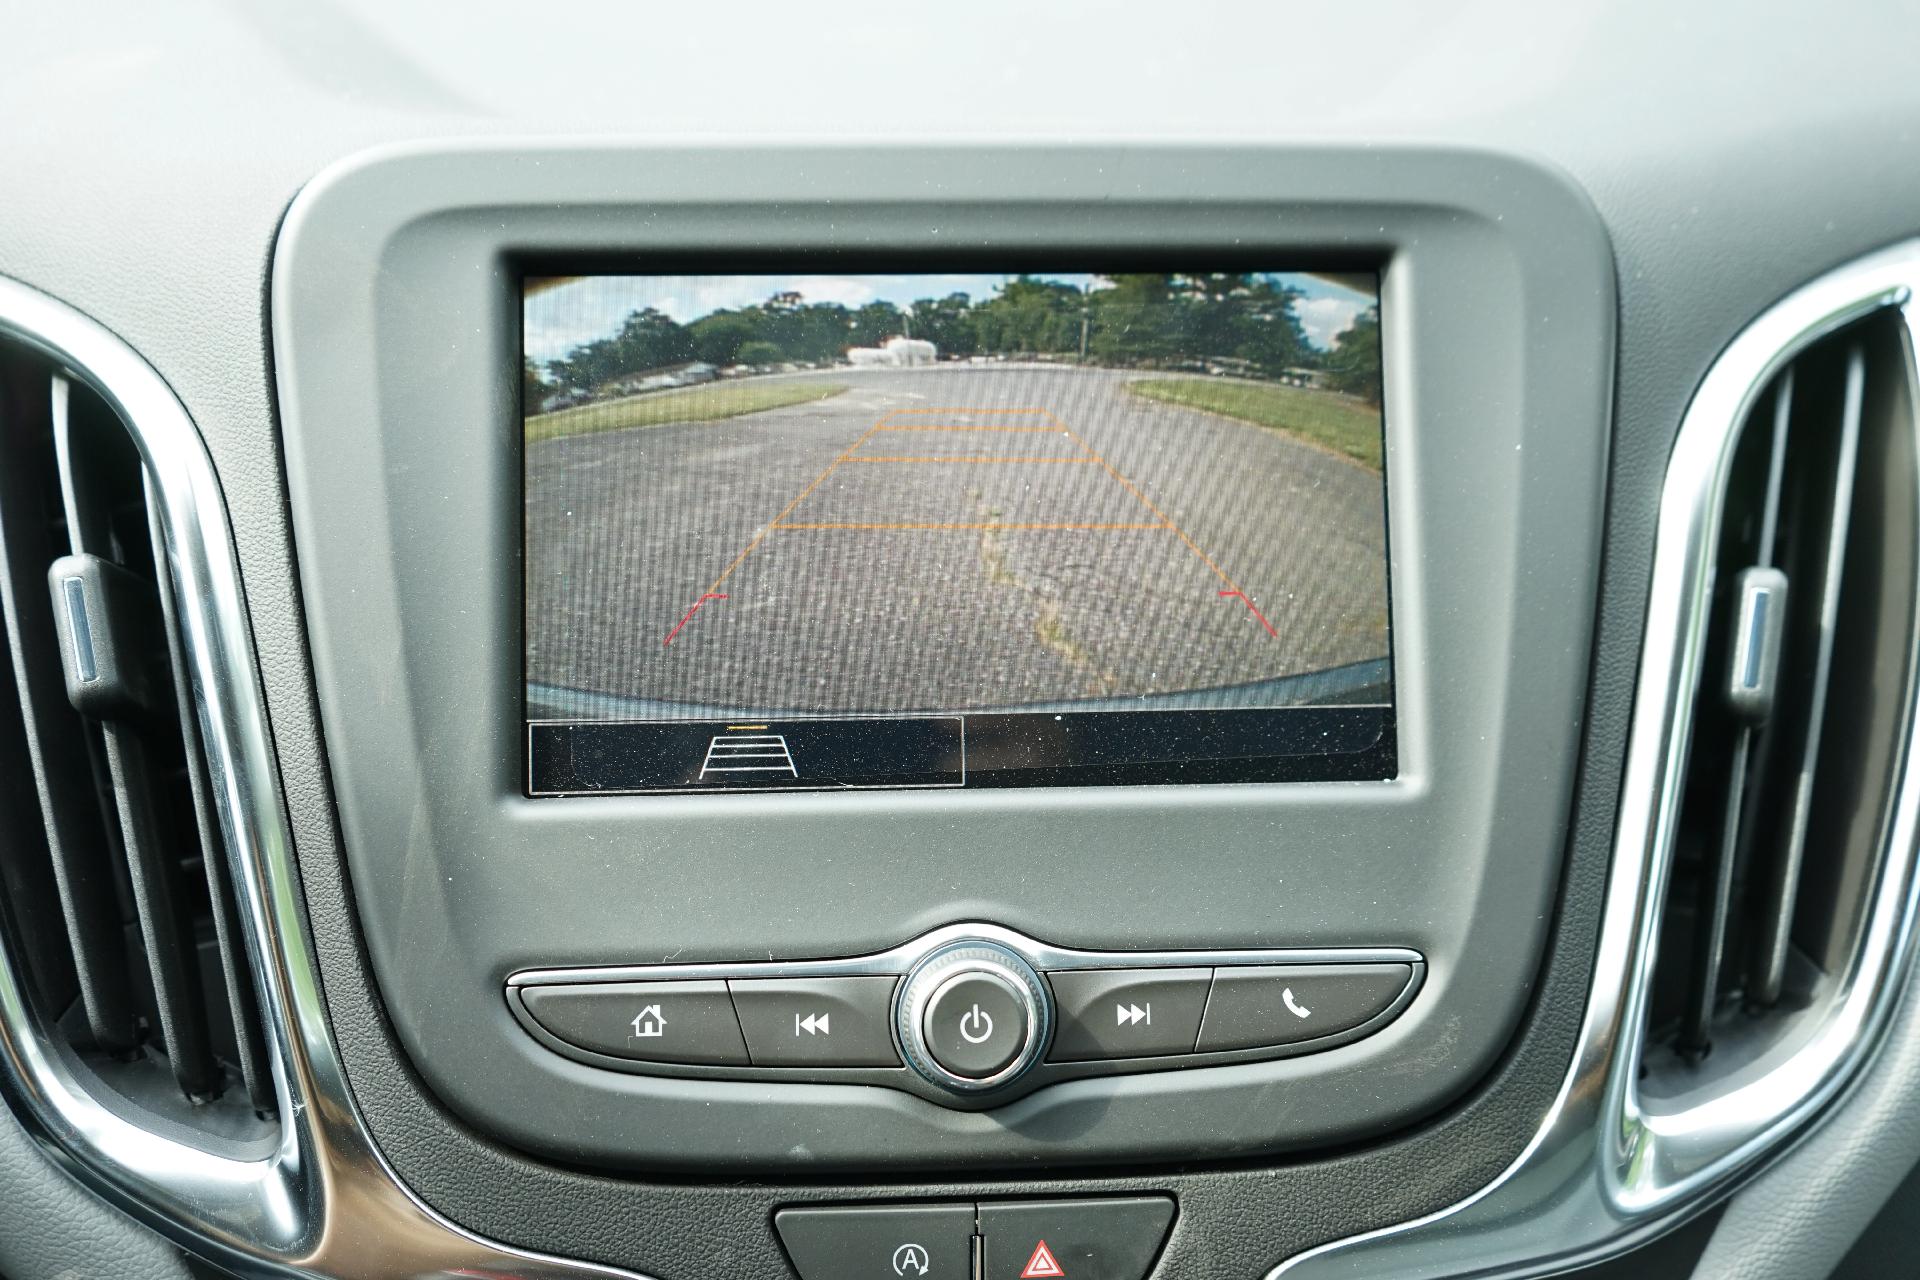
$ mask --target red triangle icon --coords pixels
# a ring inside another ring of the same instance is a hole
[[[1042,1280],[1042,1278],[1065,1278],[1066,1274],[1051,1252],[1043,1238],[1038,1244],[1025,1268],[1020,1274],[1020,1280]]]

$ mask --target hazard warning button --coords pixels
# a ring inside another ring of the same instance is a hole
[[[1115,1198],[988,1202],[979,1204],[979,1229],[984,1245],[983,1280],[1145,1280],[1156,1262],[1176,1212],[1173,1200],[1165,1197]]]
[[[1043,1278],[1064,1277],[1066,1273],[1054,1257],[1044,1238],[1036,1247],[1026,1267],[1021,1273],[1023,1280],[1036,1280]]]

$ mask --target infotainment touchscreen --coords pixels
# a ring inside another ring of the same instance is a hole
[[[1022,273],[528,276],[523,293],[524,605],[527,788],[530,795],[826,789],[1382,780],[1397,773],[1389,595],[1379,293],[1372,274],[1314,272],[1030,272]]]

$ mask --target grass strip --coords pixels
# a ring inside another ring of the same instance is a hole
[[[525,439],[528,444],[554,439],[609,431],[711,421],[826,399],[846,391],[846,385],[814,382],[741,380],[657,391],[530,416],[525,421]]]
[[[1333,451],[1378,472],[1383,466],[1382,420],[1378,410],[1354,399],[1333,393],[1271,384],[1212,378],[1172,378],[1128,381],[1128,392],[1153,400],[1206,411],[1281,432]]]

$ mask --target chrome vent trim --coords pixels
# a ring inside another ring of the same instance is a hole
[[[156,530],[163,536],[174,585],[173,609],[221,839],[241,899],[241,929],[263,999],[280,1134],[270,1155],[237,1159],[135,1123],[97,1099],[60,1044],[44,1031],[29,1006],[19,954],[0,947],[0,1050],[11,1095],[41,1142],[89,1187],[187,1249],[239,1275],[338,1277],[389,1274],[420,1278],[484,1275],[549,1280],[593,1276],[643,1280],[633,1273],[526,1252],[484,1240],[447,1220],[415,1197],[380,1156],[353,1100],[330,1031],[301,895],[225,507],[203,442],[177,398],[153,369],[116,337],[84,315],[29,287],[0,276],[0,340],[16,342],[44,356],[101,397],[134,439],[148,469]]]
[[[1315,1248],[1278,1265],[1267,1280],[1542,1276],[1616,1256],[1705,1208],[1831,1102],[1874,1051],[1913,963],[1915,903],[1914,854],[1920,823],[1913,656],[1909,657],[1891,817],[1857,945],[1816,1028],[1794,1054],[1741,1085],[1690,1106],[1658,1111],[1641,1096],[1639,1082],[1661,909],[1672,867],[1704,648],[1722,503],[1740,431],[1777,375],[1810,346],[1877,312],[1897,319],[1910,403],[1919,395],[1920,241],[1911,241],[1847,265],[1792,293],[1748,325],[1707,372],[1683,419],[1663,488],[1636,698],[1621,788],[1620,812],[1590,991],[1571,1064],[1541,1125],[1521,1155],[1485,1188],[1427,1217]],[[1920,411],[1906,428],[1920,435]]]

